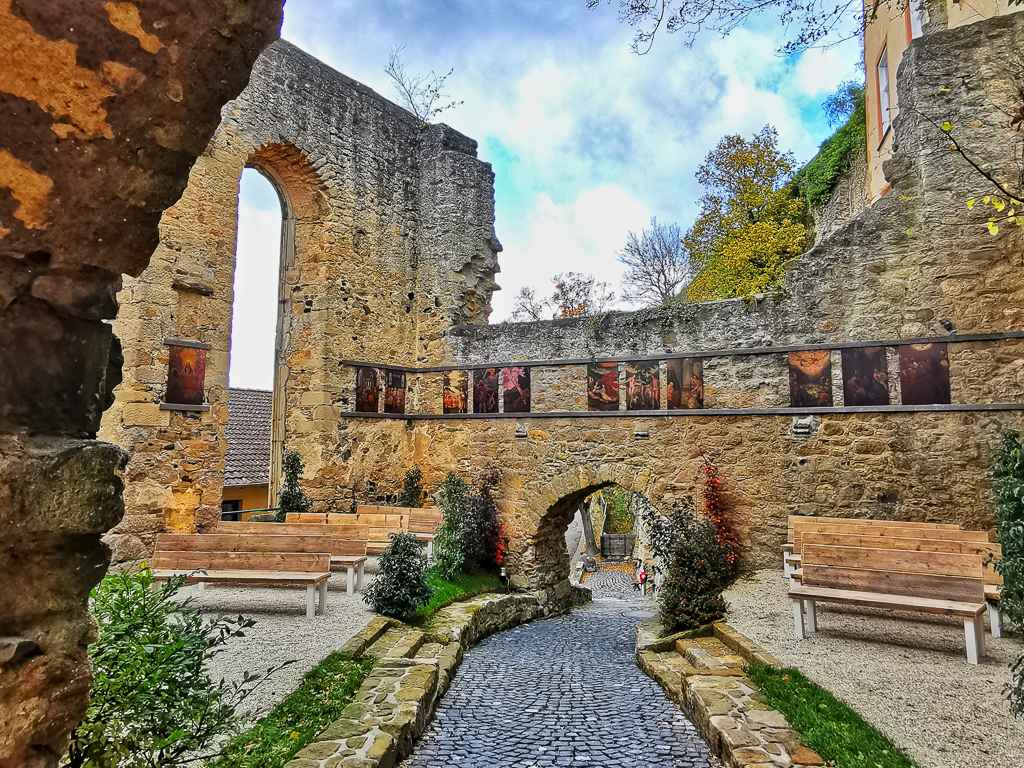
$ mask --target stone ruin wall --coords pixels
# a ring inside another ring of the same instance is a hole
[[[434,167],[449,184],[456,164],[477,181],[467,191],[430,210],[425,192],[410,223],[407,250],[387,248],[406,221],[346,177],[353,165],[331,174],[327,150],[308,140],[318,122],[306,111],[302,131],[267,130],[285,119],[262,108],[275,102],[267,92],[257,113],[240,98],[165,225],[182,216],[194,250],[217,278],[185,270],[185,253],[166,236],[153,268],[215,283],[199,333],[219,351],[206,379],[213,409],[196,417],[167,414],[163,425],[128,425],[123,417],[136,394],[157,403],[165,374],[161,360],[144,382],[129,369],[111,417],[134,436],[135,455],[128,469],[129,526],[140,524],[149,537],[170,521],[186,530],[215,520],[222,460],[223,401],[237,176],[254,151],[268,142],[288,140],[317,171],[323,224],[310,220],[308,241],[317,261],[305,265],[298,228],[295,271],[285,284],[288,295],[284,444],[301,452],[308,463],[303,482],[317,510],[348,510],[354,493],[364,502],[399,489],[404,471],[418,463],[431,489],[453,468],[473,482],[497,470],[496,498],[510,532],[510,569],[520,584],[553,585],[567,573],[562,534],[579,499],[613,481],[662,505],[693,496],[702,457],[715,461],[725,477],[727,497],[740,524],[747,566],[774,563],[789,514],[847,514],[902,519],[953,520],[975,529],[992,526],[987,473],[1000,429],[1022,426],[1022,411],[819,414],[807,435],[795,432],[793,415],[764,414],[421,420],[353,417],[354,370],[343,359],[414,366],[495,364],[524,360],[637,356],[726,349],[738,353],[705,360],[708,408],[771,408],[789,405],[785,354],[742,355],[750,347],[927,337],[1020,330],[1024,325],[1021,237],[1015,229],[993,240],[981,226],[946,226],[968,216],[962,201],[980,187],[970,171],[908,111],[896,120],[897,152],[887,169],[894,189],[793,265],[780,303],[768,300],[751,307],[736,300],[701,305],[692,319],[623,314],[592,320],[483,326],[494,268],[490,171],[467,151],[437,151],[435,128],[417,155],[421,175]],[[1008,171],[1013,137],[1001,108],[1010,90],[1000,63],[1023,39],[1021,13],[916,40],[899,72],[900,100],[970,127],[963,137],[969,148]],[[1024,341],[1004,340],[950,345],[952,401],[967,404],[1024,402]],[[585,365],[533,367],[534,411],[586,411]],[[442,373],[411,372],[408,379],[408,413],[441,413]],[[163,274],[163,301],[146,344],[125,343],[126,353],[152,354],[153,342],[175,332],[171,278]],[[301,61],[316,84],[315,61],[282,44],[257,68],[251,93],[265,80],[281,88],[271,69]],[[133,484],[147,478],[154,493],[194,494],[179,518],[163,499],[133,506]],[[184,452],[173,443],[192,422],[197,426],[190,453],[201,472],[166,467]],[[373,152],[379,124],[363,120],[345,140]],[[405,284],[415,284],[417,321],[403,322]],[[359,280],[361,292],[341,293],[325,276]],[[218,215],[216,239],[197,226],[200,216]],[[835,404],[842,405],[838,351],[833,354]],[[367,91],[331,72],[350,97]],[[392,116],[374,96],[377,119]],[[144,553],[146,537],[126,539]],[[298,96],[290,91],[279,103],[290,106]],[[350,224],[353,216],[366,218],[367,227]],[[962,60],[981,62],[965,72]],[[463,213],[444,217],[454,204]]]
[[[355,408],[343,359],[365,359],[413,366],[442,360],[441,333],[453,323],[483,322],[489,313],[498,246],[493,230],[493,172],[475,157],[476,143],[442,125],[422,129],[413,116],[289,44],[279,40],[259,57],[246,90],[223,110],[223,123],[192,170],[184,196],[162,217],[160,243],[147,271],[124,284],[115,331],[123,341],[125,376],[104,419],[101,437],[127,449],[131,456],[125,474],[127,516],[108,539],[120,563],[147,556],[158,532],[205,530],[219,519],[223,480],[238,192],[242,168],[254,166],[270,178],[286,203],[275,392],[275,444],[302,452],[311,496],[319,499],[322,485],[334,496],[337,457],[344,455],[337,414]],[[208,412],[161,410],[167,375],[167,338],[208,343],[206,378]]]
[[[356,487],[369,481],[380,491],[395,492],[407,467],[419,463],[431,488],[452,468],[474,482],[495,469],[501,474],[498,501],[511,535],[510,568],[522,583],[551,584],[567,573],[562,534],[580,498],[612,481],[662,504],[693,497],[702,457],[712,459],[725,476],[725,494],[741,526],[746,566],[775,564],[789,514],[832,514],[914,520],[953,521],[978,530],[993,525],[988,472],[1001,429],[1024,428],[1024,411],[967,411],[818,415],[808,436],[795,433],[793,416],[756,415],[645,417],[471,419],[418,421],[346,419],[343,428],[353,460],[338,466]],[[446,336],[452,365],[500,364],[520,360],[612,358],[766,346],[949,336],[948,323],[960,334],[1020,331],[1024,326],[1024,279],[1020,232],[1013,228],[993,240],[982,226],[948,225],[968,218],[963,201],[984,186],[912,113],[896,118],[897,153],[887,168],[894,189],[793,265],[782,302],[763,301],[752,308],[738,300],[701,304],[693,321],[647,319],[641,314],[613,314],[594,325],[590,319],[452,328]],[[1001,65],[1024,40],[1024,13],[916,40],[899,73],[900,101],[967,127],[961,140],[1003,173],[1012,173],[1014,135],[1003,110],[1011,90]],[[949,344],[952,403],[1024,403],[1024,340],[1009,340]],[[705,360],[706,408],[788,406],[786,355],[736,355]],[[585,365],[532,367],[533,411],[586,411]],[[440,396],[441,374],[422,374],[420,386]],[[843,405],[837,350],[832,364],[836,405]],[[893,402],[899,402],[894,355],[889,351]],[[980,62],[967,72],[960,61]]]

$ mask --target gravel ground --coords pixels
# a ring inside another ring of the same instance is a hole
[[[209,671],[214,679],[238,680],[244,671],[260,672],[288,660],[296,661],[275,673],[246,703],[245,708],[253,710],[256,718],[263,716],[298,685],[305,674],[367,624],[374,614],[362,601],[360,592],[347,596],[344,572],[333,574],[328,583],[327,612],[308,620],[305,616],[305,589],[301,587],[265,587],[218,585],[208,585],[204,591],[190,585],[182,590],[182,596],[192,596],[212,613],[241,614],[256,620],[256,625],[247,631],[244,637],[236,639],[210,662]],[[373,577],[365,576],[364,588]]]
[[[737,583],[726,592],[729,623],[780,659],[781,663],[798,668],[847,704],[911,755],[923,768],[967,768],[1024,766],[1024,725],[1012,717],[1001,691],[1008,678],[1008,666],[1021,650],[1020,640],[1008,638],[994,639],[986,632],[986,657],[975,667],[966,662],[962,621],[945,618],[877,611],[824,604],[818,604],[818,632],[802,642],[795,640],[792,615],[781,570],[763,570]]]

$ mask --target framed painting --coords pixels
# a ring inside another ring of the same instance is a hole
[[[406,388],[406,371],[384,370],[384,412],[392,414],[405,414]]]
[[[945,343],[903,345],[899,347],[899,372],[903,405],[950,404],[951,396],[947,347]]]
[[[443,414],[464,414],[468,412],[468,375],[466,371],[445,371],[443,377]]]
[[[803,350],[789,353],[788,361],[789,365],[790,399],[792,407],[824,407],[833,405],[831,374],[830,350]]]
[[[658,362],[638,362],[623,364],[624,378],[623,386],[626,392],[626,410],[655,410],[660,408],[660,375]]]
[[[379,412],[379,386],[377,369],[369,367],[356,367],[356,412],[370,412],[375,413]]]
[[[169,345],[168,377],[164,401],[169,404],[190,405],[200,405],[204,403],[205,385],[206,349],[174,345]]]
[[[669,409],[702,409],[704,405],[703,380],[703,360],[699,358],[683,358],[667,360],[667,404]]]
[[[505,413],[529,413],[531,408],[530,371],[529,367],[518,367],[513,366],[502,369],[503,404]]]
[[[487,414],[498,413],[498,379],[501,369],[497,368],[487,368],[483,369],[475,369],[473,373],[473,393],[474,413]]]
[[[849,348],[842,350],[842,367],[844,406],[867,406],[890,405],[890,400],[888,385],[889,381],[885,348],[880,346]]]
[[[619,409],[618,363],[613,362],[592,362],[588,364],[587,377],[588,410],[593,411],[614,411]]]

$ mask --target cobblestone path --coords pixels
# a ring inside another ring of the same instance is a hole
[[[545,766],[590,767],[668,768],[718,765],[697,731],[654,682],[638,669],[634,660],[634,628],[639,612],[651,605],[634,596],[631,578],[619,572],[598,573],[588,578],[586,586],[594,591],[596,601],[565,616],[530,623],[492,636],[468,652],[436,714],[435,719],[406,763],[407,768],[528,768]]]

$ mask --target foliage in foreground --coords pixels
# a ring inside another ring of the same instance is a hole
[[[607,505],[605,525],[602,532],[615,535],[628,535],[634,532],[634,517],[630,510],[631,496],[621,486],[614,486],[597,492],[605,499]]]
[[[299,478],[304,468],[304,464],[300,454],[294,450],[285,450],[282,459],[282,463],[284,479],[279,496],[278,510],[276,514],[276,522],[285,522],[288,514],[308,513],[310,509],[310,502],[303,491],[299,482]]]
[[[422,547],[412,534],[392,533],[390,546],[379,556],[377,577],[364,589],[363,600],[377,613],[407,622],[414,618],[418,610],[430,600],[432,591],[427,581],[425,560],[422,555]]]
[[[727,606],[722,591],[728,582],[732,569],[728,561],[726,550],[720,545],[715,525],[709,518],[698,516],[688,509],[677,515],[679,533],[666,577],[659,590],[659,599],[662,622],[666,629],[673,632],[694,629],[725,617]]]
[[[134,574],[125,571],[108,574],[92,593],[91,607],[98,626],[98,638],[89,648],[95,679],[86,716],[72,734],[69,752],[61,762],[65,766],[96,768],[165,768],[194,762],[194,755],[208,753],[219,739],[234,732],[244,716],[239,706],[274,669],[268,669],[266,675],[245,674],[240,682],[211,681],[205,670],[206,663],[255,623],[243,617],[206,617],[191,599],[180,600],[175,596],[185,580],[182,576],[157,586],[147,568]]]
[[[471,573],[496,570],[503,562],[505,550],[504,528],[499,522],[497,507],[491,495],[494,478],[485,478],[476,493],[472,493],[468,485],[455,472],[449,472],[438,490],[436,501],[442,513],[442,520],[435,537],[436,572],[448,580],[454,579],[461,573]]]
[[[765,294],[781,285],[787,264],[806,250],[809,232],[804,222],[806,214],[802,200],[796,198],[790,181],[795,169],[792,153],[779,151],[777,132],[772,126],[766,126],[749,141],[738,135],[724,136],[698,169],[696,178],[705,188],[698,219],[683,238],[691,260],[701,268],[687,289],[688,300],[701,301]]]
[[[1002,443],[996,455],[993,470],[993,492],[996,510],[996,528],[1002,552],[1001,559],[994,565],[1004,581],[1000,591],[1000,607],[1007,625],[1019,631],[1024,630],[1024,442],[1018,432],[1010,431],[1003,434]],[[1005,690],[1013,713],[1019,717],[1024,716],[1024,653],[1011,666],[1011,679]]]
[[[866,722],[855,712],[826,691],[810,681],[796,669],[780,669],[764,666],[752,666],[747,670],[750,677],[763,693],[769,706],[781,712],[799,733],[804,744],[817,752],[827,761],[839,768],[915,768],[915,763],[880,733]]]
[[[300,686],[273,709],[269,714],[250,729],[231,740],[220,757],[208,764],[212,768],[280,768],[328,725],[340,717],[342,709],[348,704],[375,662],[371,657],[356,661],[336,652],[325,659],[306,674]]]

